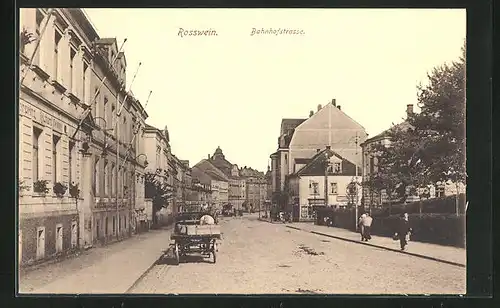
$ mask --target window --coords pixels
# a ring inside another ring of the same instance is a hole
[[[94,195],[95,196],[99,196],[100,191],[99,186],[100,185],[99,180],[99,158],[96,157],[95,164],[94,163],[93,178],[92,184]]]
[[[109,128],[107,127],[104,126],[108,126],[112,124],[109,116],[107,112],[108,107],[109,108],[107,104],[108,104],[108,100],[107,96],[104,96],[104,100],[103,104],[104,108],[103,109],[103,117],[105,122],[103,127],[105,128]]]
[[[109,196],[109,176],[108,167],[108,163],[106,160],[104,163],[104,173],[103,171],[104,177],[104,194],[107,196]]]
[[[41,39],[40,34],[41,36],[41,30],[44,17],[43,13],[38,10],[37,8],[36,13],[36,27],[35,34],[36,32],[36,37],[39,41]],[[33,64],[38,65],[39,65],[40,53],[39,51],[35,53],[33,61]],[[35,41],[34,43],[31,44],[35,44]]]
[[[33,178],[33,182],[38,181],[39,179],[39,141],[42,131],[42,130],[36,127],[33,127],[33,133],[32,148],[33,146],[32,155],[32,169],[33,175],[32,173]]]
[[[73,178],[72,173],[73,169],[72,164],[73,166],[73,153],[75,145],[75,142],[71,142],[70,140],[69,144],[68,153],[68,181],[70,184],[74,182],[72,180]]]
[[[72,48],[70,48],[70,68],[69,79],[70,77],[69,84],[69,88],[71,93],[75,93],[75,85],[76,83],[72,81],[76,80],[75,76],[74,64],[76,53],[76,51]]]
[[[115,170],[115,166],[116,165],[112,164],[111,172],[110,177],[111,175],[111,193],[112,197],[116,197],[116,181]]]
[[[316,182],[312,182],[310,185],[311,191],[310,189],[311,193],[311,194],[315,195],[319,195],[319,183]]]
[[[111,121],[110,126],[113,127],[114,127],[115,121],[115,109],[116,109],[114,105],[111,108]]]
[[[53,72],[55,81],[56,80],[59,80],[59,66],[60,68],[59,61],[59,49],[60,43],[62,36],[56,29],[55,31],[54,51],[54,57],[53,62],[54,60],[54,72]]]
[[[105,220],[105,234],[106,238],[108,236],[109,224],[108,217],[106,217]]]
[[[334,163],[333,167],[334,169],[334,173],[341,173],[341,163],[337,162],[338,163]]]
[[[338,194],[338,187],[337,183],[330,183],[330,194]]]
[[[85,103],[87,91],[87,87],[86,76],[88,68],[88,64],[84,61],[83,66],[83,77],[82,98],[82,102]]]
[[[52,150],[52,178],[53,184],[57,183],[58,179],[58,152],[57,154],[58,145],[60,138],[59,136],[53,135]]]
[[[112,228],[113,236],[116,232],[116,224],[115,226],[116,222],[116,218],[117,217],[113,216],[112,223]]]
[[[372,157],[374,156],[370,157],[369,162],[369,166],[370,174],[373,174],[374,172],[374,157]]]

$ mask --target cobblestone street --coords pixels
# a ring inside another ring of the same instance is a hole
[[[210,258],[204,261],[194,258],[179,265],[169,265],[168,258],[153,267],[128,293],[182,294],[187,293],[251,293],[334,293],[341,294],[352,293],[375,294],[379,293],[402,294],[430,294],[443,293],[454,294],[465,293],[466,269],[454,266],[382,249],[343,241],[291,229],[279,224],[272,224],[260,221],[254,215],[241,218],[226,218],[221,222],[224,237],[220,246],[216,264],[212,264]]]

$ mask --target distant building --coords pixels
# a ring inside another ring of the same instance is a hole
[[[314,207],[327,205],[336,208],[346,207],[350,203],[359,202],[363,193],[359,189],[357,195],[348,192],[348,184],[355,182],[361,183],[361,167],[356,173],[356,164],[339,155],[328,146],[323,150],[318,151],[316,155],[304,162],[304,165],[287,177],[287,184],[289,199],[289,204],[292,204],[292,216],[295,221],[308,221],[313,220]],[[325,198],[325,184],[328,192]]]
[[[336,106],[336,101],[332,99],[332,102],[323,107],[319,104],[316,113],[311,111],[309,118],[305,119],[283,119],[281,124],[280,135],[278,139],[278,150],[270,156],[271,160],[271,182],[273,194],[272,200],[276,204],[280,204],[281,207],[286,207],[287,198],[284,194],[285,190],[287,176],[295,173],[307,164],[310,159],[317,154],[318,151],[328,146],[336,153],[342,157],[360,167],[362,162],[360,144],[366,139],[367,135],[365,129],[358,123],[342,111],[340,106]]]
[[[204,160],[201,161],[192,168],[192,173],[193,179],[198,180],[201,184],[210,186],[211,192],[211,202],[216,208],[221,209],[223,205],[229,203],[229,180],[224,173],[223,173],[211,164],[210,160]]]
[[[210,158],[210,162],[217,168],[224,173],[229,180],[229,192],[228,201],[234,208],[238,210],[243,209],[243,204],[246,199],[246,184],[244,178],[240,177],[238,165],[233,164],[226,159],[220,147],[218,147]]]

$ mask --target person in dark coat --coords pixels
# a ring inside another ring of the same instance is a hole
[[[398,223],[397,229],[396,231],[396,235],[400,242],[400,244],[401,250],[405,250],[406,246],[408,243],[408,236],[411,232],[412,230],[409,223],[408,215],[407,213],[403,213]]]

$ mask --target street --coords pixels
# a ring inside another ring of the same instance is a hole
[[[189,258],[189,262],[178,265],[170,265],[169,258],[162,259],[127,293],[182,294],[190,293],[221,294],[236,293],[253,294],[257,293],[292,294],[302,293],[371,294],[456,294],[465,293],[466,269],[459,267],[368,246],[333,239],[287,228],[283,225],[259,221],[255,214],[239,218],[225,218],[221,221],[223,236],[219,249],[216,264],[211,263],[211,259]]]

